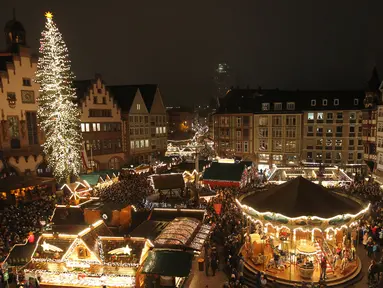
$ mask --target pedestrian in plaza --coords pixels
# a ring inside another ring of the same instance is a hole
[[[326,272],[327,266],[327,262],[325,257],[323,257],[320,264],[321,270],[320,278],[321,280],[325,280],[326,278]]]
[[[206,276],[209,276],[209,271],[211,263],[210,262],[210,258],[207,254],[205,257],[205,272]]]
[[[215,276],[216,271],[218,267],[218,260],[214,257],[212,257],[211,264],[212,272],[212,276]]]

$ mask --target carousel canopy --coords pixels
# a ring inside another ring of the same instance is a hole
[[[260,212],[275,212],[289,217],[310,216],[317,216],[323,218],[330,218],[338,215],[350,213],[351,214],[356,214],[364,208],[361,205],[353,200],[342,196],[308,180],[302,177],[298,177],[285,183],[271,188],[263,192],[258,192],[244,198],[241,202],[246,205]]]

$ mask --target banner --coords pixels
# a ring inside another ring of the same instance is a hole
[[[220,215],[221,214],[222,204],[220,204],[216,203],[215,205],[214,203],[214,209],[217,215]]]

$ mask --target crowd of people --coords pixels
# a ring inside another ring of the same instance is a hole
[[[21,243],[25,243],[29,235],[32,234],[38,233],[45,224],[49,222],[49,218],[53,212],[55,204],[55,198],[52,196],[42,199],[27,203],[19,202],[18,205],[12,205],[5,208],[0,215],[0,263],[7,256],[10,249],[16,244]]]
[[[120,204],[134,205],[138,209],[145,207],[145,203],[146,197],[154,193],[153,189],[148,180],[149,172],[139,174],[126,172],[122,171],[119,177],[119,181],[112,183],[114,184],[103,186],[96,186],[93,191],[93,195],[96,197],[100,197],[101,200],[105,202],[122,203]]]

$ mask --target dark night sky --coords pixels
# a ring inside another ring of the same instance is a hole
[[[73,69],[78,79],[92,78],[96,72],[101,73],[108,84],[159,83],[167,104],[192,104],[198,102],[207,103],[213,92],[214,66],[220,61],[227,61],[232,67],[236,75],[234,84],[244,86],[287,89],[343,89],[364,88],[374,65],[383,70],[382,0],[260,0],[209,0],[181,1],[177,0],[101,1],[78,0],[52,1],[3,0],[0,11],[1,26],[12,18],[12,7],[16,8],[17,17],[26,27],[28,44],[37,51],[39,44],[38,40],[45,21],[43,12],[50,10],[55,14],[54,18],[69,48]],[[0,38],[0,47],[5,47],[4,39]]]

